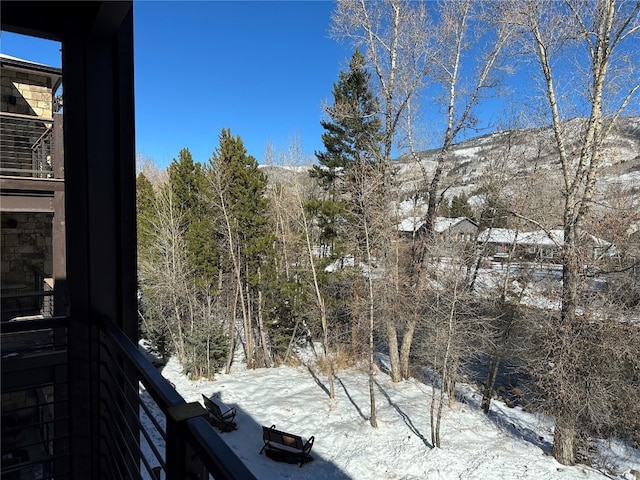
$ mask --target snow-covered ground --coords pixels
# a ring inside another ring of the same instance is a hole
[[[494,400],[490,415],[485,417],[480,408],[480,397],[469,385],[460,385],[459,397],[452,409],[445,408],[441,438],[442,448],[432,448],[430,441],[429,411],[431,387],[415,379],[393,384],[385,373],[377,371],[375,393],[379,428],[369,426],[369,400],[368,377],[362,370],[355,368],[338,372],[335,383],[336,399],[329,399],[326,377],[312,368],[310,358],[298,367],[283,366],[278,368],[249,370],[237,363],[229,375],[219,374],[214,381],[205,380],[191,381],[181,373],[181,366],[172,358],[161,373],[173,383],[187,402],[202,401],[201,394],[218,397],[226,406],[236,406],[238,430],[220,435],[259,479],[293,478],[302,479],[354,479],[361,480],[406,479],[523,480],[568,479],[592,480],[609,478],[636,480],[633,471],[640,471],[640,451],[615,441],[599,441],[601,471],[584,465],[568,467],[557,463],[550,454],[553,426],[547,419]],[[303,466],[275,462],[259,452],[263,445],[261,428],[263,424],[306,437],[315,436],[312,454],[314,461]]]

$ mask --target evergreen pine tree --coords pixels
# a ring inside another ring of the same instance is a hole
[[[245,344],[248,365],[252,367],[256,366],[253,345],[261,345],[266,366],[271,363],[262,322],[267,310],[264,304],[264,291],[273,278],[272,259],[275,240],[270,228],[268,210],[269,204],[265,195],[268,181],[267,176],[261,171],[255,157],[248,155],[240,136],[233,137],[229,129],[223,129],[219,137],[219,146],[215,151],[210,163],[210,174],[215,181],[219,203],[222,207],[225,224],[222,228],[227,236],[228,258],[236,277],[237,286],[242,310],[245,332]],[[253,336],[256,325],[259,341],[255,343]]]
[[[470,206],[468,202],[468,197],[464,192],[457,196],[457,195],[452,198],[450,211],[449,213],[451,217],[467,217],[471,218],[473,214]]]
[[[174,158],[168,168],[168,174],[171,185],[171,189],[175,204],[185,212],[193,211],[197,205],[200,192],[200,185],[199,177],[201,173],[201,165],[198,163],[194,163],[191,153],[188,148],[184,148],[179,152],[177,160]]]
[[[217,272],[218,259],[217,238],[208,208],[206,199],[208,195],[204,171],[200,163],[194,162],[189,149],[185,148],[179,152],[178,159],[174,159],[168,168],[169,179],[176,204],[185,212],[184,220],[185,224],[187,256],[190,266],[194,272],[196,284],[206,289],[210,289],[214,282]]]
[[[144,256],[149,252],[149,248],[155,237],[153,216],[155,210],[154,206],[155,196],[153,186],[144,173],[139,173],[136,179],[136,205],[137,225],[138,257]]]
[[[331,120],[323,120],[321,124],[325,131],[322,135],[325,152],[315,152],[319,165],[314,165],[310,171],[310,175],[317,179],[327,192],[329,198],[319,202],[312,206],[324,225],[323,238],[334,239],[338,237],[341,224],[348,214],[357,216],[361,214],[357,199],[361,197],[363,184],[357,177],[362,175],[367,169],[380,167],[380,148],[382,137],[378,101],[369,88],[370,75],[365,68],[365,59],[360,51],[356,50],[351,58],[349,72],[340,72],[338,82],[334,83],[333,92],[334,104],[326,109]]]
[[[268,201],[265,196],[268,180],[267,176],[260,170],[257,162],[253,156],[248,155],[241,138],[232,136],[229,129],[223,129],[220,135],[220,144],[213,157],[211,164],[212,168],[219,168],[223,183],[225,195],[230,217],[234,219],[237,234],[240,240],[239,246],[243,255],[248,259],[253,257],[257,259],[269,249],[273,239],[268,227]]]

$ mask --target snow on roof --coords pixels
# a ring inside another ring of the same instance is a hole
[[[425,223],[422,219],[422,217],[417,216],[413,216],[405,219],[398,225],[398,231],[415,233]]]
[[[422,216],[412,216],[404,219],[398,226],[398,231],[405,232],[411,232],[413,233],[420,229],[425,223]],[[436,217],[434,224],[434,232],[441,233],[463,221],[468,220],[467,217],[458,217],[454,218],[444,217]]]
[[[520,245],[561,246],[564,244],[564,230],[551,230],[547,232],[543,230],[524,232],[511,229],[497,228],[485,230],[478,235],[478,242],[500,243],[509,244],[516,243]],[[611,243],[592,235],[588,234],[587,236],[594,245],[601,247],[609,247]]]
[[[510,244],[514,242],[517,237],[518,233],[516,230],[501,228],[491,228],[483,231],[478,235],[477,241],[483,243],[481,242],[496,243],[501,243]]]
[[[15,57],[1,53],[0,54],[0,58],[9,60],[18,61],[25,63],[33,63],[21,58]]]
[[[521,232],[517,240],[517,244],[528,245],[557,246],[564,244],[564,230],[550,230],[548,233],[542,230],[537,231],[527,232]]]
[[[14,67],[21,68],[38,71],[59,76],[61,75],[61,68],[48,65],[12,56],[6,54],[0,53],[0,60],[1,60],[9,64],[13,64]]]
[[[442,233],[450,228],[467,219],[466,217],[458,217],[454,218],[444,217],[436,217],[434,227],[434,231],[438,233]]]

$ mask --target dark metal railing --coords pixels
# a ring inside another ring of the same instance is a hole
[[[204,408],[197,402],[187,403],[122,331],[112,323],[106,321],[102,326],[100,393],[96,393],[95,401],[100,402],[102,438],[108,448],[101,449],[101,469],[105,478],[181,480],[186,479],[254,479],[253,475],[208,422]],[[2,478],[66,479],[70,477],[70,423],[73,413],[69,411],[69,376],[74,371],[69,368],[67,352],[69,320],[66,316],[1,322],[2,364]]]
[[[36,478],[41,479],[64,479],[69,477],[68,398],[66,333],[68,324],[68,318],[57,317],[48,319],[20,320],[0,323],[0,338],[2,357],[2,461],[0,476],[4,479]]]
[[[36,316],[51,317],[53,312],[53,301],[55,293],[52,287],[35,292],[13,293],[3,293],[1,300],[1,309],[2,307],[1,317],[2,321],[10,320],[14,319],[18,320],[22,317]]]
[[[50,179],[61,178],[57,172],[62,167],[55,162],[61,162],[61,139],[55,139],[55,128],[57,122],[61,122],[61,115],[57,114],[51,119],[36,117],[38,116],[0,112],[0,175]]]
[[[115,475],[130,478],[133,473],[127,470],[134,464],[138,466],[141,478],[174,480],[183,479],[206,479],[210,476],[216,479],[254,479],[254,476],[208,422],[206,410],[197,402],[187,403],[133,343],[112,323],[106,321],[103,327],[107,338],[103,346],[104,365],[113,367],[108,369],[108,378],[103,379],[104,385],[119,385],[116,389],[110,388],[109,397],[104,406],[110,414],[111,435],[110,444],[119,446],[111,452],[119,457],[110,462]],[[137,418],[137,425],[131,425],[130,418]]]

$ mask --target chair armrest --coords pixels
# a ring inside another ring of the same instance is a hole
[[[306,443],[303,448],[303,452],[307,453],[308,454],[310,452],[314,442],[314,436],[311,436]]]
[[[228,409],[222,416],[224,420],[232,420],[235,418],[236,414],[236,407],[232,407]]]

